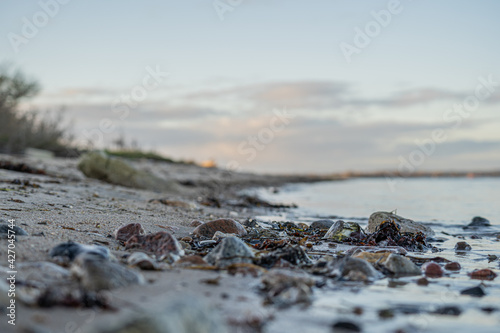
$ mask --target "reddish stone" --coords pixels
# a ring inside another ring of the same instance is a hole
[[[175,265],[184,267],[195,266],[206,266],[210,265],[200,256],[196,255],[188,255],[190,256],[185,256],[178,260],[175,264]]]
[[[427,286],[429,283],[429,281],[424,277],[421,278],[417,280],[417,285],[423,286]]]
[[[235,234],[238,236],[243,236],[247,234],[247,232],[243,226],[238,222],[232,219],[217,219],[219,220],[214,220],[203,224],[198,226],[197,228],[193,230],[193,235],[198,237],[211,238],[214,236],[215,232],[219,231],[223,233],[230,234]]]
[[[423,270],[426,276],[433,277],[442,277],[444,273],[444,272],[440,265],[436,263],[432,262],[428,262],[422,266],[422,270]]]
[[[463,241],[459,241],[461,242],[457,242],[455,246],[455,251],[458,252],[470,251],[471,249],[471,247],[467,242]]]
[[[457,262],[452,262],[448,263],[444,266],[445,268],[446,269],[452,271],[457,271],[461,269],[461,265]]]
[[[469,274],[469,276],[472,278],[470,279],[489,280],[494,280],[497,276],[497,274],[491,270],[489,269],[479,269],[481,270],[476,270]]]
[[[134,248],[139,249],[155,254],[158,260],[162,260],[170,255],[178,256],[182,256],[184,252],[180,244],[170,233],[166,232],[157,232],[157,233],[145,235],[137,235],[130,238],[125,244],[126,249]]]
[[[119,228],[114,231],[114,238],[120,241],[125,242],[130,238],[133,236],[140,235],[144,234],[145,232],[141,224],[139,223],[132,223]]]

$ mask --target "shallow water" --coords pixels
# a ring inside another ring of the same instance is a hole
[[[295,307],[281,311],[281,315],[268,325],[267,332],[296,332],[298,326],[307,327],[307,332],[332,332],[331,325],[339,321],[349,321],[361,327],[363,332],[440,332],[451,330],[455,332],[500,332],[500,276],[492,281],[472,280],[468,274],[476,269],[488,268],[500,275],[500,259],[489,261],[488,255],[500,256],[500,210],[500,178],[479,178],[475,179],[457,178],[422,178],[403,180],[393,192],[385,179],[361,179],[311,184],[290,185],[275,193],[270,189],[260,189],[255,192],[262,198],[272,202],[295,203],[300,207],[272,216],[257,216],[258,221],[282,221],[309,222],[326,217],[355,221],[366,227],[368,217],[375,211],[391,211],[397,209],[398,215],[428,224],[436,233],[433,245],[440,250],[436,253],[409,253],[408,256],[423,258],[440,257],[461,263],[462,269],[457,272],[446,271],[446,275],[440,278],[429,278],[429,286],[416,285],[419,276],[393,279],[385,278],[368,285],[350,282],[338,283],[329,283],[324,287],[316,290],[314,302],[307,308]],[[490,220],[492,226],[473,230],[461,228],[469,223],[474,216],[481,216]],[[459,291],[482,284],[488,294],[483,297],[462,296]],[[455,306],[462,311],[459,316],[434,314],[434,310],[446,306]],[[471,245],[472,250],[464,254],[455,253],[454,246],[459,241],[465,241]],[[388,309],[394,313],[393,318],[382,319],[378,312]],[[312,251],[330,251],[333,256],[339,248],[330,249],[315,245]]]

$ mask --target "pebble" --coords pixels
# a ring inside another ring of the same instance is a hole
[[[457,242],[455,246],[455,252],[464,252],[472,250],[471,249],[471,247],[467,242],[463,241],[459,241],[461,242]]]
[[[264,274],[261,280],[262,284],[262,291],[265,292],[266,297],[266,301],[280,307],[285,307],[299,303],[311,303],[312,289],[316,282],[306,273],[290,271],[285,269],[272,269],[265,274]]]
[[[131,266],[140,268],[142,270],[161,270],[162,268],[159,264],[145,253],[141,252],[133,252],[127,259],[127,264]]]
[[[422,270],[426,276],[436,278],[441,277],[445,274],[442,268],[439,264],[432,262],[427,262],[429,263],[425,263],[422,267]]]
[[[486,295],[486,291],[485,291],[483,286],[482,285],[478,285],[478,286],[465,289],[461,291],[461,294],[464,295],[469,295],[475,297],[482,297]]]
[[[110,261],[94,253],[82,253],[76,257],[71,267],[71,271],[85,289],[91,291],[108,290],[136,284],[144,284],[145,282],[144,278],[141,274],[118,263]]]
[[[224,233],[228,233],[235,234],[239,236],[244,236],[248,233],[243,226],[238,222],[232,219],[219,219],[217,220],[210,221],[200,225],[193,230],[193,235],[197,237],[212,238],[217,231]]]
[[[423,286],[427,286],[429,283],[428,279],[427,279],[424,277],[420,278],[417,281],[417,285]]]
[[[9,232],[10,231],[11,236],[13,233],[16,237],[19,236],[27,236],[28,234],[25,230],[15,225],[11,229],[10,224],[6,223],[0,223],[0,238],[8,238]],[[5,220],[0,220],[1,221],[3,222]]]
[[[270,268],[275,266],[280,262],[285,261],[292,265],[310,265],[313,263],[303,249],[298,245],[294,246],[289,244],[285,246],[277,249],[267,254],[260,256],[258,260],[258,265],[266,268]]]
[[[335,223],[333,220],[327,219],[321,219],[323,220],[319,220],[312,222],[312,224],[310,226],[311,228],[316,229],[320,229],[325,230],[323,229],[328,229]]]
[[[371,264],[364,260],[357,258],[349,257],[339,262],[337,268],[340,272],[341,277],[347,280],[354,281],[369,281],[381,278],[382,274],[373,268]]]
[[[175,262],[175,266],[183,267],[198,266],[208,266],[208,264],[201,256],[195,255],[188,255],[190,256],[185,256],[181,257],[178,261]]]
[[[437,308],[435,311],[434,311],[431,313],[443,315],[458,316],[462,313],[462,311],[459,307],[455,306],[445,306]]]
[[[59,244],[53,248],[49,251],[49,256],[53,258],[61,257],[65,263],[71,262],[79,255],[83,253],[91,253],[101,257],[104,259],[110,259],[110,254],[109,249],[103,246],[99,245],[87,245],[76,243],[72,241],[67,242]]]
[[[386,221],[392,220],[398,224],[399,224],[401,233],[410,233],[415,234],[421,232],[427,236],[431,236],[434,234],[433,230],[429,227],[425,225],[389,212],[374,212],[369,218],[368,225],[366,231],[370,233],[376,232],[379,225]]]
[[[471,223],[468,224],[466,228],[469,227],[487,227],[491,226],[490,222],[488,219],[478,216],[477,216],[472,219]]]
[[[335,241],[342,241],[347,238],[350,237],[352,233],[361,233],[361,228],[358,223],[352,222],[345,222],[341,220],[338,220],[330,227],[324,237],[326,239],[331,239]]]
[[[192,227],[197,227],[203,224],[204,224],[204,222],[200,220],[194,220],[190,222],[189,226]]]
[[[158,261],[162,261],[165,260],[169,262],[173,262],[179,259],[180,256],[184,255],[184,251],[178,241],[170,233],[163,231],[151,234],[132,236],[125,244],[125,248],[128,249],[134,248],[153,253]]]
[[[445,265],[444,268],[451,271],[457,271],[461,269],[461,265],[457,262],[450,262]]]
[[[133,236],[142,235],[145,233],[144,229],[140,223],[131,223],[117,229],[114,233],[114,237],[115,239],[120,241],[125,242]]]
[[[237,236],[235,234],[229,233],[224,233],[220,231],[216,231],[213,237],[212,238],[213,240],[218,241],[222,240],[224,238]]]
[[[397,276],[406,276],[421,275],[421,271],[418,266],[415,265],[411,260],[404,256],[395,253],[391,253],[386,260],[382,262],[383,266]]]
[[[223,239],[214,249],[205,256],[204,260],[210,264],[215,266],[224,268],[232,264],[239,263],[252,263],[254,256],[253,252],[250,247],[245,244],[242,240],[236,237],[232,236]]]
[[[475,270],[471,273],[468,275],[472,278],[470,279],[489,280],[494,280],[497,276],[497,274],[493,271],[490,269],[482,269],[478,270]]]
[[[362,332],[361,327],[358,325],[354,323],[347,321],[341,321],[334,323],[332,326],[332,332],[339,333],[359,332]]]

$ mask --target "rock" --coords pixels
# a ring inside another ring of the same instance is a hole
[[[260,256],[257,261],[258,265],[267,268],[271,268],[275,266],[280,261],[284,260],[292,265],[312,265],[313,262],[311,260],[302,248],[298,245],[294,246],[289,244],[281,248],[276,249],[270,253]]]
[[[444,272],[440,265],[436,263],[432,262],[427,262],[422,266],[422,270],[426,276],[435,278],[442,277],[444,273]]]
[[[490,222],[488,219],[478,216],[477,216],[472,219],[472,221],[465,227],[464,227],[465,229],[470,228],[489,227],[491,226]]]
[[[244,236],[247,235],[247,232],[243,226],[238,222],[232,219],[219,219],[210,221],[200,225],[193,230],[193,235],[197,237],[212,238],[217,231],[228,234],[228,233],[233,234],[240,236]]]
[[[130,238],[133,236],[139,235],[143,235],[145,232],[141,224],[139,223],[131,223],[119,228],[115,230],[114,235],[115,239],[120,241],[125,242]]]
[[[382,265],[391,272],[397,276],[406,276],[421,275],[421,271],[419,267],[414,264],[410,259],[401,255],[392,253],[388,256],[386,260],[382,262]]]
[[[319,220],[312,222],[312,224],[310,226],[311,228],[316,229],[328,229],[335,223],[333,220],[327,219],[321,219],[323,220]]]
[[[482,269],[478,270],[475,270],[471,273],[468,275],[472,278],[470,279],[489,280],[494,280],[497,276],[497,274],[493,271],[490,269]]]
[[[335,241],[342,241],[350,236],[354,233],[353,237],[357,236],[357,239],[362,232],[361,228],[358,223],[352,222],[345,222],[341,220],[338,220],[331,226],[325,235],[323,239],[331,239]]]
[[[265,293],[266,300],[267,302],[281,307],[285,307],[299,303],[311,303],[312,288],[315,284],[315,282],[310,276],[303,272],[298,272],[282,269],[272,269],[265,274],[264,274],[261,280],[262,284],[261,290]]]
[[[429,227],[420,223],[414,221],[410,219],[404,218],[395,214],[388,212],[376,212],[371,215],[369,219],[367,228],[367,232],[372,233],[377,231],[377,227],[385,221],[392,220],[399,224],[401,233],[407,233],[416,234],[421,231],[425,236],[430,236],[434,234],[433,230]]]
[[[383,275],[373,268],[371,264],[364,260],[357,258],[348,257],[337,264],[336,267],[339,272],[341,277],[347,280],[356,281],[372,281],[383,277]]]
[[[71,271],[85,289],[91,291],[108,290],[126,286],[145,283],[144,277],[139,273],[121,265],[121,264],[104,259],[103,257],[95,253],[84,252],[76,257],[71,267]]]
[[[128,314],[111,320],[107,319],[99,324],[90,326],[84,331],[87,333],[131,333],[136,332],[159,333],[229,333],[226,326],[218,313],[201,298],[189,295],[183,295],[168,301],[165,305],[156,307],[144,313],[140,313]]]
[[[462,311],[459,307],[455,306],[443,306],[438,308],[434,311],[431,313],[443,315],[458,316],[462,313]]]
[[[204,224],[204,222],[200,220],[194,220],[190,222],[189,226],[192,227],[197,227],[203,224]]]
[[[212,251],[205,256],[204,260],[210,264],[215,266],[224,268],[232,264],[239,263],[252,263],[254,256],[253,251],[240,239],[236,237],[227,237],[222,240]]]
[[[68,263],[73,261],[79,254],[84,253],[92,253],[105,259],[109,259],[110,255],[109,249],[103,246],[99,245],[85,245],[73,242],[74,241],[67,241],[69,242],[59,244],[53,248],[49,252],[49,256],[53,258],[60,257],[63,259],[64,263]]]
[[[22,262],[17,265],[18,272],[17,276],[17,280],[27,282],[31,285],[38,285],[43,286],[55,283],[59,283],[71,277],[69,270],[62,267],[51,262]]]
[[[232,237],[236,236],[236,234],[228,233],[224,233],[220,231],[216,231],[212,239],[218,241],[222,240],[223,238]]]
[[[379,262],[383,262],[393,253],[391,252],[378,252],[374,253],[365,251],[360,251],[356,253],[351,256],[354,257],[368,261],[371,265],[375,264]]]
[[[79,170],[83,172],[87,177],[101,180],[109,183],[128,187],[152,190],[156,191],[177,193],[181,191],[180,185],[176,182],[172,180],[165,180],[154,176],[147,172],[136,169],[123,159],[109,156],[102,152],[91,152],[82,156],[78,165]]]
[[[455,246],[455,252],[464,252],[472,250],[471,249],[471,247],[467,242],[463,241],[459,241],[461,242],[457,242]]]
[[[156,262],[156,261],[149,257],[146,253],[140,252],[133,252],[127,259],[127,264],[131,266],[140,268],[142,270],[160,270],[164,268]]]
[[[0,223],[0,239],[1,239],[9,238],[9,235],[15,235],[16,240],[18,236],[27,236],[28,234],[25,230],[15,225],[14,225],[11,229],[10,224],[6,223]],[[4,222],[4,220],[1,220],[1,222]]]
[[[185,256],[181,257],[178,261],[175,262],[175,266],[182,267],[204,266],[206,266],[210,265],[200,256],[196,255],[191,255],[189,256]]]
[[[158,261],[162,261],[166,259],[167,262],[173,262],[179,259],[180,256],[184,255],[184,251],[178,241],[168,232],[163,231],[151,234],[132,236],[125,244],[125,249],[138,249],[153,253]]]
[[[461,291],[462,296],[463,295],[467,295],[475,297],[482,297],[486,295],[486,291],[485,291],[483,286],[482,285],[478,285],[478,286],[470,288],[465,289]]]
[[[361,327],[354,323],[346,321],[338,321],[332,325],[332,332],[337,333],[362,332]]]
[[[461,269],[461,265],[457,262],[450,262],[445,265],[444,268],[451,271],[457,271]]]
[[[417,285],[422,286],[427,286],[429,283],[428,279],[424,277],[420,278],[417,281]]]

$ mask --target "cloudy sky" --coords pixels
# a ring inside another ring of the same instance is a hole
[[[500,1],[399,1],[199,0],[186,1],[50,0],[27,1],[5,0],[0,3],[0,63],[13,65],[39,81],[43,88],[38,97],[24,103],[23,107],[54,110],[64,107],[78,141],[84,145],[90,140],[97,146],[108,145],[122,134],[129,140],[136,140],[141,146],[173,157],[200,161],[213,158],[220,166],[270,172],[335,172],[349,170],[404,170],[489,169],[500,168],[500,46],[498,42]]]

